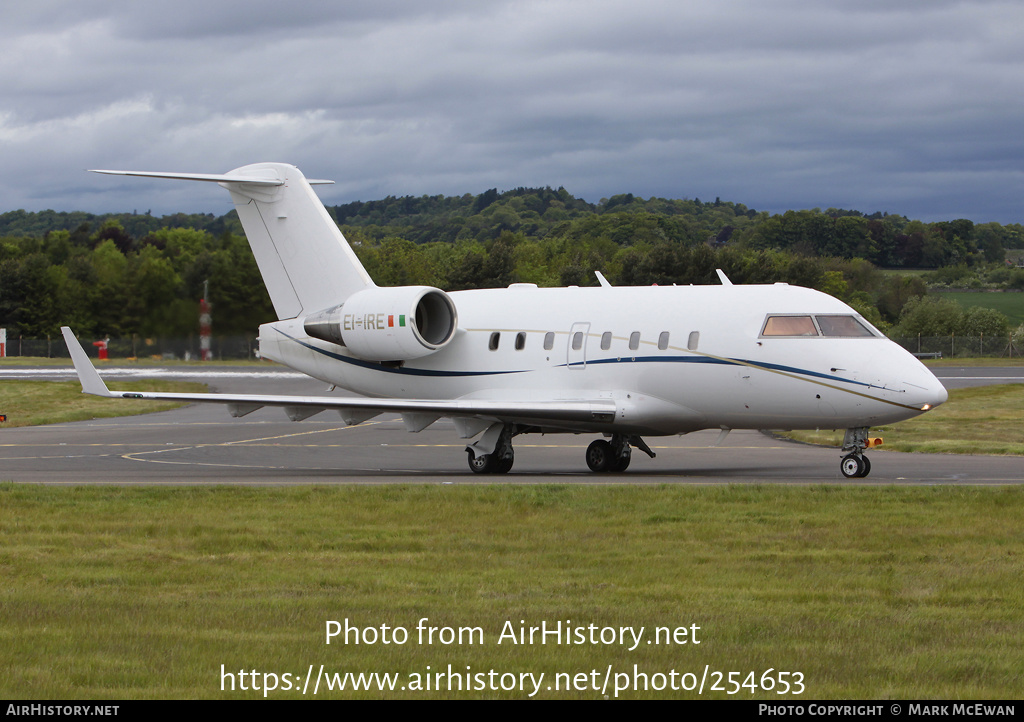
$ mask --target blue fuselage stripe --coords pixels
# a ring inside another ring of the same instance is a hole
[[[517,371],[449,371],[411,368],[404,366],[398,367],[386,366],[378,362],[366,361],[323,349],[294,337],[278,329],[274,329],[279,333],[294,342],[306,348],[338,361],[362,368],[379,372],[416,376],[441,377],[460,377],[483,376],[523,373],[527,370]]]
[[[588,360],[570,364],[559,364],[553,368],[561,367],[626,363],[678,363],[746,366],[810,377],[859,386],[871,387],[871,384],[827,374],[773,363],[736,359],[729,359],[701,356],[638,356],[636,357],[620,357]],[[505,375],[527,373],[535,369],[483,371],[451,371],[416,368],[407,366],[393,367],[374,362],[365,361],[324,349],[303,341],[278,329],[274,329],[279,333],[304,347],[333,359],[365,369],[381,372],[412,376],[435,377],[471,377]]]

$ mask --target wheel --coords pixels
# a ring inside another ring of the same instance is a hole
[[[512,469],[514,462],[514,456],[510,449],[508,455],[496,460],[494,463],[494,468],[492,473],[503,474],[507,473]]]
[[[844,476],[848,478],[859,478],[865,476],[870,467],[866,462],[865,458],[856,454],[849,454],[841,460],[841,470]]]
[[[627,453],[625,456],[621,456],[613,460],[609,468],[610,471],[618,473],[624,472],[629,466],[631,459],[631,453]]]
[[[605,440],[601,439],[593,442],[589,445],[586,454],[586,460],[589,468],[593,471],[599,473],[605,472],[610,470],[613,461],[612,446]]]
[[[496,463],[493,454],[474,456],[470,450],[468,453],[468,464],[471,471],[477,474],[486,474],[493,473],[496,467]]]
[[[861,460],[863,463],[863,470],[859,473],[858,478],[862,478],[868,476],[871,470],[871,465],[870,460],[866,457],[862,455]]]

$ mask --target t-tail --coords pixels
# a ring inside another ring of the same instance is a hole
[[[310,185],[332,181],[309,181],[296,166],[279,163],[259,163],[241,167],[221,175],[206,174],[99,170],[94,172],[111,174],[215,182],[229,191],[279,320],[303,317],[338,305],[360,290],[376,287]]]
[[[455,302],[442,290],[425,286],[377,288],[310,185],[332,182],[309,180],[294,166],[280,163],[258,163],[239,168],[224,174],[211,174],[100,170],[94,172],[119,175],[214,182],[229,190],[279,320],[301,319],[301,330],[310,337],[347,348],[354,357],[367,361],[406,361],[434,353],[449,343],[455,335],[458,321]],[[264,349],[261,331],[261,350],[267,358],[282,359],[271,349]]]

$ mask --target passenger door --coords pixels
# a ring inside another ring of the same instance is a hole
[[[567,368],[574,370],[583,370],[586,365],[586,347],[589,334],[590,323],[578,322],[572,325],[569,335],[567,353]]]

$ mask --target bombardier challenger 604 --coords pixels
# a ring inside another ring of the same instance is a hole
[[[654,456],[643,437],[684,434],[704,429],[846,429],[840,469],[846,477],[865,477],[871,469],[864,451],[877,443],[868,428],[914,417],[946,401],[947,390],[916,358],[885,337],[852,308],[823,292],[787,285],[735,285],[719,270],[721,285],[614,287],[600,274],[598,287],[543,288],[518,282],[506,288],[450,292],[426,286],[379,287],[372,281],[312,188],[313,184],[293,165],[259,162],[220,175],[106,170],[96,172],[217,183],[229,191],[279,319],[259,327],[260,355],[360,396],[297,396],[109,391],[69,329],[63,331],[85,392],[102,396],[224,403],[236,417],[266,406],[281,406],[293,421],[335,408],[347,423],[357,424],[385,412],[400,413],[408,431],[418,432],[442,417],[451,418],[466,447],[470,470],[483,474],[509,473],[514,463],[513,438],[524,433],[572,433],[597,435],[586,451],[586,464],[595,472],[623,472],[629,465],[633,447]]]

